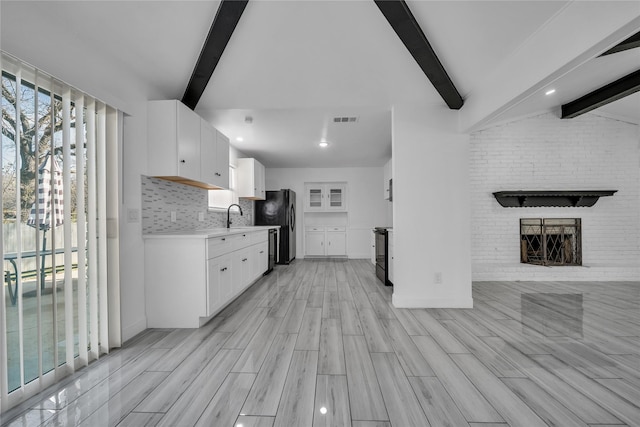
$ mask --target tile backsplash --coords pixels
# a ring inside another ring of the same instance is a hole
[[[208,190],[156,178],[149,177],[142,175],[141,179],[142,197],[142,234],[148,234],[208,228],[226,227],[227,212],[208,211]],[[236,207],[231,213],[231,217],[234,226],[248,226],[253,225],[253,201],[241,199],[239,203],[244,215],[241,217]],[[176,212],[176,221],[171,223],[171,212]],[[204,221],[198,221],[198,216],[200,212],[204,213]]]

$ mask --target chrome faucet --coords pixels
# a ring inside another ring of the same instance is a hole
[[[240,213],[241,217],[243,215],[242,208],[237,204],[232,204],[228,207],[227,212],[227,228],[230,228],[232,222],[230,219],[230,211],[231,207],[236,206],[239,208]]]

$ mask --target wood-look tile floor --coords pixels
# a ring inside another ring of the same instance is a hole
[[[297,261],[289,266],[277,266],[273,273],[264,277],[204,327],[196,330],[147,330],[118,350],[2,416],[2,426],[139,426],[290,427],[351,426],[355,427],[462,426],[640,426],[640,282],[482,282],[473,284],[474,309],[397,309],[390,304],[391,291],[376,280],[372,264],[362,261]]]

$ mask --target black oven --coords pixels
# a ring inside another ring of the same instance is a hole
[[[387,263],[388,265],[388,234],[387,227],[376,227],[373,231],[375,235],[375,259],[376,263],[375,267],[376,271],[376,275],[387,287],[392,285],[388,278]]]

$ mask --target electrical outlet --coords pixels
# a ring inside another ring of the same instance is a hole
[[[172,222],[176,222],[177,220],[177,212],[175,211],[171,211],[170,214],[170,221]]]
[[[440,272],[436,272],[434,276],[434,280],[435,284],[442,284],[442,273]]]
[[[198,220],[199,222],[203,222],[204,220],[204,212],[198,212]]]

